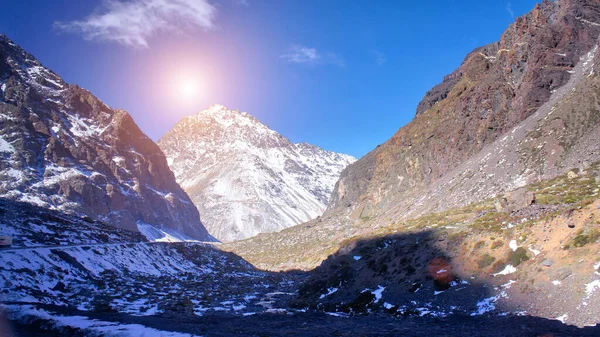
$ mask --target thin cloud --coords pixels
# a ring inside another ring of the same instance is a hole
[[[324,53],[320,52],[315,48],[298,45],[294,45],[290,48],[289,52],[282,55],[280,57],[290,63],[311,65],[312,66],[323,64],[330,64],[344,67],[345,63],[341,57],[334,53],[328,52]]]
[[[84,19],[68,22],[55,22],[54,27],[61,31],[70,32],[82,35],[84,39],[92,41],[102,41],[118,43],[128,47],[141,48],[148,48],[148,39],[160,32],[181,33],[195,29],[210,30],[215,28],[216,8],[206,0],[134,0],[130,1],[104,0],[101,6],[95,12]]]
[[[380,51],[376,50],[373,50],[372,53],[375,58],[375,60],[379,66],[383,66],[386,63],[387,59],[385,54]]]
[[[235,0],[235,4],[246,7],[249,7],[250,5],[250,3],[246,0]]]
[[[512,6],[510,2],[508,2],[506,6],[506,9],[511,18],[514,18],[515,16],[515,14],[512,8]]]

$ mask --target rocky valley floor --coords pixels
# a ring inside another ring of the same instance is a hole
[[[598,164],[585,170],[575,171],[506,195],[462,208],[383,226],[372,219],[361,219],[341,229],[312,224],[284,231],[273,238],[271,234],[225,246],[192,242],[149,242],[144,236],[114,228],[107,224],[30,205],[2,200],[0,229],[17,237],[13,247],[0,251],[1,298],[5,316],[10,320],[16,336],[258,336],[424,336],[433,334],[443,336],[590,336],[600,335],[598,320],[600,280],[600,250],[597,242],[600,201],[598,197]],[[323,261],[311,267],[290,260],[287,255],[296,253],[301,261]],[[330,244],[320,246],[323,236]],[[335,238],[338,233],[348,237]]]
[[[580,328],[563,324],[559,321],[529,316],[474,316],[454,315],[442,318],[424,317],[404,317],[398,318],[382,315],[376,315],[349,317],[339,317],[315,312],[288,314],[265,313],[248,316],[239,316],[223,314],[198,317],[181,317],[176,319],[152,316],[135,316],[124,314],[98,314],[83,312],[59,310],[60,314],[44,315],[45,319],[34,316],[24,319],[12,327],[15,332],[24,336],[48,336],[52,335],[69,336],[159,336],[182,337],[207,336],[223,337],[236,336],[260,337],[273,336],[351,336],[355,337],[372,336],[534,336],[599,336],[600,327],[590,327]]]

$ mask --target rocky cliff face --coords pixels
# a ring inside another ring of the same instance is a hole
[[[517,19],[502,36],[499,42],[475,50],[467,56],[459,69],[430,91],[419,105],[416,118],[400,130],[388,141],[346,169],[337,184],[328,209],[329,214],[342,210],[351,210],[356,217],[374,216],[392,208],[397,208],[399,213],[406,214],[408,210],[423,211],[423,203],[417,201],[424,196],[425,188],[433,186],[463,163],[503,136],[535,113],[572,79],[577,65],[589,57],[587,71],[595,54],[589,54],[595,48],[600,30],[600,5],[597,1],[565,0],[555,2],[545,1],[535,7],[531,13]],[[562,156],[540,170],[535,163],[516,165],[521,172],[529,168],[543,175],[556,173],[553,168],[562,165],[570,149],[558,143]],[[462,188],[475,187],[478,181],[466,179]],[[475,197],[466,193],[463,203],[472,202]],[[500,193],[505,188],[513,188],[513,183],[493,190]],[[508,165],[503,165],[494,175],[500,176]],[[578,139],[581,135],[567,133],[566,138]],[[434,208],[438,206],[430,203],[427,207]]]
[[[355,159],[349,156],[327,151],[306,143],[294,144],[246,113],[232,110],[216,105],[195,115],[183,119],[157,143],[165,153],[178,181],[187,192],[202,213],[202,220],[211,234],[220,240],[227,241],[247,238],[259,233],[277,231],[317,217],[325,210],[331,192],[340,172]]]
[[[31,55],[4,36],[0,34],[0,197],[26,202],[63,211],[88,215],[96,219],[125,229],[136,230],[139,222],[173,229],[198,239],[207,239],[207,233],[200,221],[198,212],[187,195],[176,182],[159,147],[141,131],[126,111],[110,108],[83,88],[65,83],[58,75],[43,66]]]

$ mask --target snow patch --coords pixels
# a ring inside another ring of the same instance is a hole
[[[0,137],[0,153],[15,153],[15,148],[1,136]]]
[[[377,289],[371,292],[375,297],[374,303],[378,303],[381,299],[382,297],[382,293],[385,289],[386,288],[380,285],[379,284],[378,289]]]
[[[154,242],[199,242],[173,229],[167,228],[157,228],[153,226],[142,221],[137,221],[137,228],[149,241]]]
[[[492,275],[494,276],[503,275],[507,275],[516,272],[517,270],[516,268],[509,264],[510,265],[506,265],[506,267],[500,272]]]
[[[519,247],[516,240],[511,240],[509,244],[509,248],[513,250],[514,251],[516,251]]]
[[[338,291],[339,289],[340,288],[332,287],[334,288],[329,288],[327,289],[327,293],[325,294],[320,295],[320,297],[318,298],[322,299]]]
[[[589,298],[596,290],[600,289],[600,280],[597,279],[585,285],[586,293],[586,298]]]
[[[568,313],[567,315],[566,313],[561,316],[554,318],[557,320],[563,323],[564,324],[565,324],[568,317]]]

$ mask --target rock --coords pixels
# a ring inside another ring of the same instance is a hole
[[[548,267],[552,266],[553,262],[552,260],[546,259],[544,260],[543,260],[541,264],[542,264],[542,266]]]
[[[525,188],[521,188],[507,193],[507,204],[508,202],[507,208],[511,210],[511,211],[515,211],[529,206],[535,204],[535,194],[529,191]]]
[[[0,139],[9,144],[10,156],[0,158],[0,197],[18,201],[22,200],[84,216],[84,221],[91,223],[97,220],[132,231],[138,231],[137,222],[173,229],[200,240],[209,239],[198,212],[188,196],[177,183],[167,164],[165,156],[156,144],[142,132],[126,111],[110,108],[88,91],[69,84],[5,36],[0,34],[0,77],[5,94],[0,102]]]
[[[568,227],[571,228],[575,228],[575,225],[573,221],[569,221],[568,223]]]
[[[506,211],[506,209],[508,205],[508,201],[506,198],[502,198],[498,200],[497,200],[494,205],[497,212],[501,212]]]
[[[562,281],[573,274],[573,272],[571,268],[569,267],[563,267],[561,268],[560,268],[553,273],[552,278]]]
[[[574,208],[570,208],[563,212],[563,216],[568,217],[566,218],[571,218],[574,214],[575,210]]]
[[[570,179],[574,179],[578,177],[578,174],[572,170],[567,173],[567,177]]]

